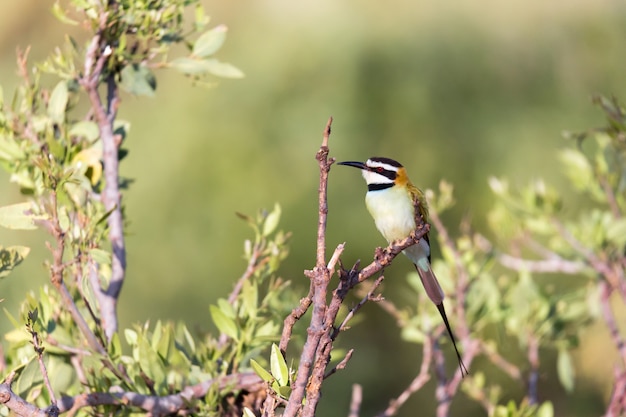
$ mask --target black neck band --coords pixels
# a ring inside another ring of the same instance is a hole
[[[368,191],[375,191],[382,190],[390,188],[394,186],[394,185],[393,181],[392,183],[376,183],[368,184]]]

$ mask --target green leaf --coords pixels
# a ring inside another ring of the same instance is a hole
[[[258,289],[255,283],[250,282],[250,280],[246,280],[243,282],[242,293],[242,303],[245,310],[248,316],[252,318],[256,318],[257,314],[258,298]]]
[[[128,345],[133,346],[137,344],[138,337],[137,332],[131,329],[125,329],[124,332],[125,337],[128,344]]]
[[[44,215],[36,215],[29,213],[33,208],[32,204],[28,202],[16,204],[0,207],[0,226],[10,229],[17,230],[33,230],[37,229],[36,220],[42,220],[46,218]]]
[[[24,260],[29,253],[30,252],[30,248],[23,246],[13,246],[4,248],[0,245],[0,278],[3,278],[10,274],[11,271]]]
[[[13,161],[17,159],[23,159],[26,155],[20,146],[14,139],[7,136],[0,136],[0,158],[9,161]]]
[[[53,14],[60,22],[71,25],[76,25],[79,23],[78,22],[68,17],[67,16],[57,0],[55,3],[52,8],[52,12]]]
[[[205,60],[191,58],[189,57],[181,57],[171,61],[167,64],[172,68],[182,73],[189,75],[198,75],[207,73],[209,70]]]
[[[145,66],[137,64],[131,64],[124,67],[121,72],[121,80],[120,87],[131,94],[152,97],[155,95],[156,85],[156,78],[150,69]]]
[[[280,386],[276,391],[281,397],[286,399],[290,397],[291,393],[291,388],[288,386]]]
[[[213,75],[224,78],[243,78],[245,75],[241,70],[231,64],[220,61],[216,59],[207,59],[205,63],[207,71]]]
[[[226,37],[227,29],[226,25],[220,25],[206,32],[198,38],[194,44],[193,50],[192,52],[195,56],[204,58],[213,54],[220,49],[224,42]]]
[[[536,413],[536,417],[553,417],[554,415],[554,408],[551,402],[547,401],[542,404],[541,405],[537,410]]]
[[[163,384],[166,382],[165,368],[162,360],[157,353],[152,347],[144,335],[139,336],[137,346],[137,359],[142,369],[151,380],[154,381],[156,386]]]
[[[558,354],[557,361],[557,371],[559,380],[561,384],[569,394],[572,392],[574,388],[575,372],[570,353],[565,349],[560,349]]]
[[[565,149],[560,153],[559,157],[564,165],[567,173],[574,186],[578,187],[580,189],[585,189],[593,180],[593,173],[591,165],[586,157],[580,151],[573,149]]]
[[[96,140],[99,136],[99,130],[98,126],[95,122],[91,121],[80,121],[74,124],[73,124],[68,133],[72,136],[84,137],[86,139],[91,142]]]
[[[17,384],[14,384],[14,392],[23,398],[27,397],[28,392],[43,382],[43,378],[35,354],[27,364],[21,373],[17,381]]]
[[[233,339],[238,340],[238,329],[236,324],[234,320],[229,317],[218,307],[214,305],[210,305],[210,313],[215,324],[220,332],[225,334]]]
[[[274,378],[271,373],[266,370],[257,362],[253,359],[250,359],[250,364],[255,373],[263,380],[267,382],[271,382],[275,379]]]
[[[89,250],[89,254],[92,258],[93,260],[99,264],[110,264],[112,258],[111,253],[105,250],[97,248],[94,248]]]
[[[276,344],[272,344],[271,352],[270,357],[270,366],[272,375],[273,375],[278,383],[281,387],[288,386],[289,382],[289,371],[285,359],[282,354],[280,350]]]
[[[58,124],[62,123],[65,119],[65,113],[68,101],[69,96],[68,89],[66,81],[60,81],[55,87],[51,94],[48,104],[48,108],[47,109],[48,115],[52,121]]]
[[[196,4],[194,16],[195,16],[195,27],[197,31],[199,31],[203,29],[209,21],[210,20],[208,16],[206,16],[205,11],[203,6],[199,4]]]
[[[277,202],[274,207],[273,211],[268,214],[263,225],[263,233],[262,231],[263,236],[267,236],[271,234],[277,227],[280,220],[281,214],[281,207]]]
[[[626,243],[626,218],[621,218],[610,221],[606,231],[606,238],[615,244],[620,247],[624,246]]]

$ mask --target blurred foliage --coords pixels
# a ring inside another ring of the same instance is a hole
[[[221,53],[244,69],[249,78],[206,92],[187,88],[178,75],[159,75],[159,95],[168,99],[148,101],[125,97],[121,112],[124,119],[133,121],[133,139],[123,145],[131,151],[122,169],[125,176],[138,179],[125,200],[129,222],[129,279],[122,297],[122,327],[151,319],[183,319],[190,328],[207,330],[206,307],[231,288],[234,265],[246,266],[235,246],[246,236],[233,214],[282,201],[284,228],[294,231],[291,254],[281,270],[299,286],[302,269],[313,262],[317,173],[313,159],[322,125],[330,113],[336,117],[332,148],[340,159],[363,159],[379,153],[402,160],[420,186],[433,188],[442,177],[455,184],[457,204],[444,214],[445,224],[456,224],[465,213],[471,215],[479,228],[493,199],[484,181],[489,174],[507,178],[510,187],[541,176],[562,198],[561,217],[571,219],[578,215],[573,207],[587,207],[595,201],[568,188],[554,161],[555,148],[562,147],[558,133],[564,126],[576,130],[599,124],[597,115],[588,111],[587,98],[592,92],[623,91],[626,56],[622,53],[625,31],[623,6],[618,2],[522,2],[504,3],[439,2],[367,4],[326,2],[297,5],[282,1],[263,3],[205,3],[214,18],[235,28]],[[412,378],[414,369],[394,365],[414,359],[415,346],[401,343],[386,316],[365,308],[368,326],[357,326],[345,342],[365,346],[352,360],[351,373],[340,373],[328,381],[326,416],[348,408],[349,385],[356,380],[372,382],[363,408],[378,410]],[[14,46],[32,44],[31,57],[40,61],[66,34],[38,0],[5,3],[0,32],[1,71],[6,102],[15,83]],[[575,397],[564,397],[550,373],[541,379],[542,389],[561,401],[555,405],[556,415],[597,415],[609,393],[606,376],[612,371],[603,331],[593,326],[572,356],[584,386],[577,385]],[[380,240],[362,204],[363,190],[348,177],[332,175],[328,245],[348,240],[347,258],[364,258]],[[26,288],[47,280],[40,266],[47,253],[38,231],[29,236],[2,230],[2,245],[30,245],[31,253],[9,279],[0,280],[0,298],[5,298],[4,306],[15,315]],[[412,306],[401,280],[389,280],[385,296]],[[593,225],[594,242],[605,239],[607,219],[595,216],[583,219]],[[497,300],[488,297],[503,278],[497,274],[481,288],[488,312]],[[550,288],[582,284],[578,279],[555,278],[538,290],[548,299]],[[17,190],[0,180],[0,206],[18,201]],[[432,390],[426,390],[407,404],[414,409],[431,400]],[[380,375],[366,366],[372,359],[397,372]],[[516,232],[505,219],[498,223],[498,234]],[[410,264],[400,261],[388,274],[401,275]],[[78,40],[83,34],[80,23],[68,32]],[[516,352],[502,334],[496,334],[496,340]],[[12,327],[7,321],[0,321],[0,333]],[[550,354],[542,351],[542,358],[556,361]],[[520,395],[513,387],[506,394]]]

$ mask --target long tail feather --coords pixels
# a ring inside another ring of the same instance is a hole
[[[440,285],[429,264],[425,264],[426,268],[424,270],[421,266],[415,265],[423,285],[429,298],[436,306],[440,313],[454,347],[458,360],[462,376],[469,374],[469,373],[463,361],[457,346],[455,338],[450,326],[443,303],[444,295]]]

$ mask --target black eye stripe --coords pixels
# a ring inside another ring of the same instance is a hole
[[[397,172],[392,170],[387,170],[382,167],[374,167],[376,168],[371,168],[370,170],[391,180],[395,180],[397,176]]]

